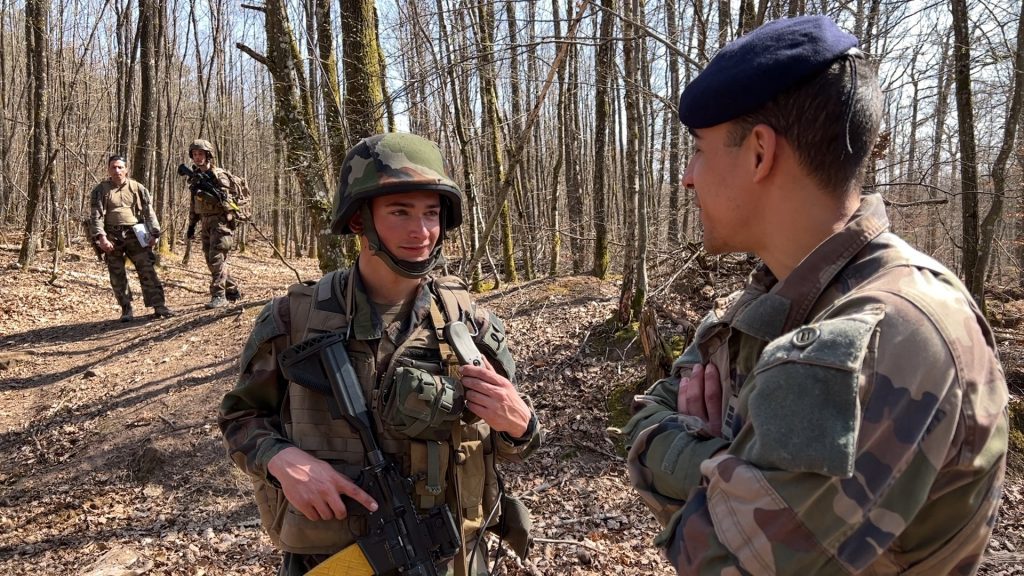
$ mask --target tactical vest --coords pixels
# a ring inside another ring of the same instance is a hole
[[[202,194],[192,194],[192,208],[195,213],[201,216],[209,216],[223,214],[227,212],[222,203],[207,196]],[[219,184],[227,177],[223,174],[225,170],[218,167],[212,167],[211,172],[220,189]],[[228,189],[223,187],[222,191],[227,195]]]
[[[396,347],[387,336],[371,342],[349,338],[346,349],[373,414],[379,445],[414,482],[414,497],[418,507],[425,510],[446,502],[462,529],[464,546],[483,526],[485,520],[497,506],[499,491],[494,462],[494,449],[489,426],[466,411],[445,430],[418,430],[414,437],[396,432],[387,422],[387,413],[410,398],[392,398],[402,368],[414,368],[439,380],[444,376],[438,336],[444,320],[472,318],[475,310],[464,286],[456,279],[444,278],[431,281],[433,318],[412,328],[407,338]],[[286,435],[297,447],[327,462],[353,480],[364,466],[364,450],[358,433],[344,420],[331,419],[325,396],[290,382],[281,415]],[[311,521],[287,503],[281,491],[266,483],[257,482],[257,498],[264,527],[277,546],[287,552],[306,554],[332,554],[353,543],[366,530],[363,516],[350,516],[343,520]],[[326,275],[314,285],[294,284],[288,291],[291,324],[290,343],[296,343],[321,333],[349,331],[353,316],[354,275],[341,271]],[[494,362],[502,362],[492,349],[480,348]],[[499,518],[500,509],[492,515]]]

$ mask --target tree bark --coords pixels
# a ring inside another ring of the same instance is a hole
[[[19,252],[18,262],[22,270],[26,270],[32,265],[39,242],[39,208],[46,180],[47,149],[46,128],[48,113],[48,84],[46,76],[48,53],[49,0],[26,0],[26,30],[27,76],[30,82],[29,114],[31,118],[32,132],[30,150],[30,165],[23,240]]]
[[[1003,215],[1003,207],[1007,189],[1007,164],[1015,148],[1016,137],[1024,103],[1024,8],[1020,8],[1017,26],[1017,38],[1012,79],[1011,96],[1003,129],[1002,143],[992,167],[992,179],[994,191],[990,206],[981,224],[980,231],[980,242],[979,265],[983,279],[992,259],[994,239]]]
[[[140,73],[141,77],[139,119],[138,130],[131,168],[133,177],[150,189],[154,188],[151,176],[151,168],[155,138],[155,113],[157,106],[156,81],[156,53],[155,16],[156,7],[152,0],[139,0],[138,34],[141,52]]]
[[[294,173],[317,235],[317,256],[321,271],[325,272],[345,267],[348,263],[342,248],[341,238],[330,232],[331,204],[323,174],[324,163],[322,152],[314,136],[314,124],[299,94],[298,64],[294,57],[298,52],[283,0],[268,0],[264,10],[268,51],[266,57],[241,44],[235,45],[251,57],[267,66],[273,79],[275,129],[284,136],[287,143],[286,161]]]
[[[596,90],[595,96],[594,167],[593,201],[595,240],[592,273],[596,278],[606,279],[610,266],[607,182],[611,166],[608,156],[609,132],[609,118],[611,114],[611,103],[609,95],[612,88],[611,81],[614,70],[614,16],[615,4],[614,0],[601,0],[602,9],[599,42],[595,56]]]
[[[488,143],[488,181],[492,190],[497,190],[506,178],[504,162],[500,114],[498,103],[496,72],[493,55],[494,49],[494,6],[492,2],[481,2],[477,4],[478,42],[480,46],[480,84],[481,98],[484,109],[484,136]],[[518,274],[515,263],[509,204],[506,200],[493,208],[500,210],[502,256],[505,281],[518,282]]]
[[[382,87],[383,71],[381,63],[373,0],[341,0],[341,20],[343,61],[345,80],[345,97],[344,106],[346,123],[353,142],[384,131],[384,101]]]
[[[968,28],[969,24],[966,0],[951,0],[954,35],[954,75],[959,134],[962,220],[962,236],[963,276],[967,287],[975,301],[984,309],[983,281],[985,276],[984,263],[980,258],[981,250],[979,231],[978,179],[970,64],[970,40]]]

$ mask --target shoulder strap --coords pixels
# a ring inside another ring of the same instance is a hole
[[[445,317],[448,321],[461,320],[472,320],[474,305],[468,289],[462,280],[456,276],[446,276],[434,280],[435,293],[440,298]]]
[[[335,271],[325,275],[318,282],[307,284],[296,284],[290,287],[288,293],[291,303],[292,336],[295,342],[301,341],[312,335],[347,330],[351,324],[351,306],[344,295],[352,292],[348,289],[352,276],[348,271]]]
[[[454,378],[458,378],[458,360],[444,336],[444,327],[446,323],[458,320],[469,320],[472,325],[472,330],[474,334],[478,329],[472,319],[473,304],[465,285],[458,277],[448,276],[433,280],[434,289],[432,294],[430,311],[432,321],[435,331],[443,364],[447,367],[448,375]],[[440,309],[437,303],[440,299]]]

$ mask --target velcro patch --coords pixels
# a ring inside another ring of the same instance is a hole
[[[748,402],[749,423],[753,426],[754,433],[749,460],[759,466],[797,472],[812,472],[846,479],[853,475],[860,418],[859,375],[876,326],[885,314],[880,305],[854,315],[831,319],[802,327],[771,342],[763,352],[749,384],[754,387]]]

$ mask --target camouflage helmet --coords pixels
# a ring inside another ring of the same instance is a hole
[[[209,156],[211,158],[215,157],[213,145],[207,140],[203,139],[195,139],[190,145],[188,151],[190,158],[192,153],[196,149],[205,151]]]
[[[388,133],[367,137],[355,145],[348,153],[342,166],[334,202],[331,229],[334,234],[347,234],[352,233],[348,222],[368,199],[391,194],[414,191],[437,191],[442,199],[442,220],[445,231],[457,227],[462,222],[461,208],[463,201],[462,191],[447,175],[439,148],[435,143],[416,135],[407,133]]]

